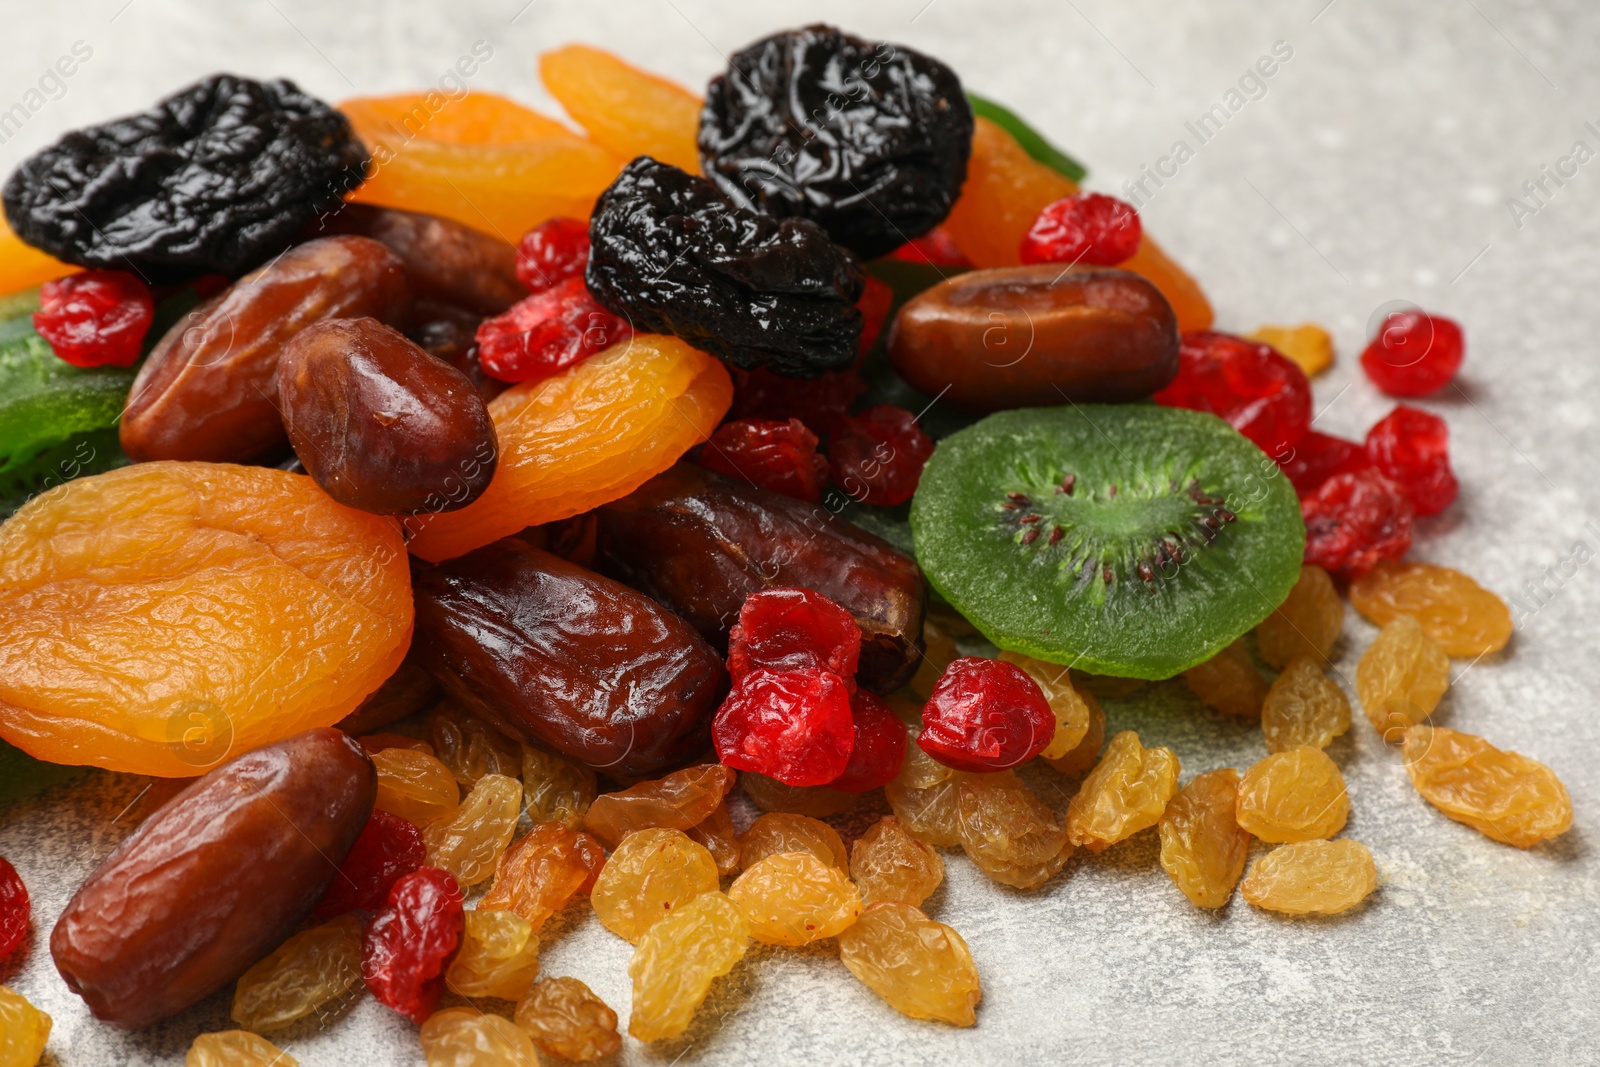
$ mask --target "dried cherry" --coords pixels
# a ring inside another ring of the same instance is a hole
[[[955,243],[948,230],[941,226],[937,226],[925,234],[912,239],[890,253],[889,258],[924,265],[971,269],[974,265]]]
[[[1283,473],[1288,477],[1299,495],[1303,498],[1315,492],[1326,480],[1334,475],[1369,468],[1372,464],[1362,444],[1342,438],[1309,430],[1285,452],[1274,457]]]
[[[865,690],[859,690],[850,698],[854,725],[854,741],[845,771],[828,785],[831,789],[849,793],[862,793],[882,786],[897,778],[905,757],[907,736],[904,726],[881,698]]]
[[[432,1014],[444,990],[444,969],[461,941],[464,924],[463,891],[454,876],[437,868],[423,867],[399,879],[391,888],[386,903],[366,927],[363,937],[362,977],[377,1001],[419,1024]]]
[[[963,657],[951,661],[922,710],[923,728],[917,739],[918,746],[935,760],[958,770],[977,773],[999,771],[1014,767],[1039,754],[1052,740],[1056,727],[1055,716],[1037,683],[1016,664],[977,657]]]
[[[138,358],[153,317],[154,303],[149,287],[135,275],[121,270],[88,270],[44,283],[39,290],[40,310],[31,315],[34,328],[61,360],[78,367],[131,366]]]
[[[1391,312],[1362,354],[1361,363],[1369,378],[1384,392],[1392,396],[1421,397],[1441,390],[1457,373],[1464,357],[1464,336],[1458,324],[1447,318],[1429,315],[1419,310]]]
[[[709,439],[699,455],[699,462],[705,468],[802,501],[819,503],[828,477],[828,461],[817,452],[818,438],[803,422],[793,417],[786,419],[745,419],[726,422]]]
[[[746,369],[763,366],[789,377],[809,378],[855,365],[863,317],[856,305],[862,294],[862,275],[855,257],[832,243],[816,225],[804,219],[776,219],[724,202],[709,182],[643,156],[628,165],[597,201],[591,220],[591,253],[585,276],[591,293],[601,305],[627,318],[636,329],[672,334],[728,363]]]
[[[933,452],[933,442],[917,425],[917,416],[901,408],[885,404],[870,407],[857,415],[844,417],[829,440],[829,460],[834,481],[851,497],[865,504],[892,506],[904,503],[914,494],[924,465]]]
[[[537,293],[553,287],[569,278],[581,276],[588,262],[590,251],[589,225],[586,220],[567,217],[556,217],[547,220],[529,230],[521,239],[517,247],[515,274],[529,290]]]
[[[1114,266],[1130,258],[1138,251],[1142,236],[1142,225],[1136,209],[1130,204],[1117,198],[1095,193],[1080,193],[1049,203],[1039,214],[1022,240],[1019,255],[1022,263],[1080,263],[1088,265]]]
[[[420,831],[411,822],[385,811],[375,810],[343,862],[312,917],[324,920],[353,910],[377,910],[388,897],[391,888],[398,879],[419,869],[426,861],[427,849]]]
[[[713,720],[712,735],[719,758],[725,766],[763,774],[791,786],[814,786],[828,784],[845,772],[855,738],[849,693],[839,676],[824,670],[802,668],[793,670],[755,670],[738,679]]]
[[[761,590],[746,598],[737,623],[729,633],[728,669],[735,681],[756,669],[783,671],[809,669],[832,672],[853,692],[862,635],[850,613],[822,594],[803,588],[780,587]]]
[[[735,389],[730,418],[798,419],[807,427],[824,438],[830,435],[838,426],[855,400],[867,388],[857,369],[850,369],[824,374],[812,379],[803,380],[782,376],[758,367],[750,371],[732,371]]]
[[[1270,456],[1283,455],[1307,433],[1312,415],[1311,390],[1304,370],[1268,345],[1221,332],[1193,331],[1181,335],[1178,377],[1153,397],[1160,404],[1208,412],[1221,417]]]
[[[1379,472],[1369,469],[1333,476],[1300,503],[1306,530],[1305,560],[1344,580],[1358,578],[1369,571],[1380,559],[1402,559],[1410,547],[1414,508],[1400,487]]]
[[[1440,513],[1455,500],[1460,486],[1450,466],[1448,448],[1448,427],[1444,419],[1425,411],[1401,404],[1370,429],[1365,441],[1365,455],[1372,465],[1400,486],[1420,518]]]
[[[13,866],[0,856],[0,960],[14,951],[26,938],[31,914],[31,901],[27,889]]]
[[[633,336],[628,323],[595,302],[581,277],[570,277],[515,304],[504,313],[481,322],[476,333],[480,364],[488,375],[502,382],[520,382],[548,377]]]

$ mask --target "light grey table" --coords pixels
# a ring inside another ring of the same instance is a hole
[[[1593,825],[1600,803],[1599,657],[1600,505],[1595,488],[1600,162],[1565,162],[1578,142],[1600,153],[1600,8],[1581,0],[1223,2],[894,0],[877,4],[502,0],[364,4],[282,0],[232,5],[126,0],[47,5],[5,0],[7,40],[0,109],[26,101],[29,113],[0,146],[0,170],[68,128],[124,112],[214,69],[291,77],[326,98],[431,85],[480,39],[494,51],[471,85],[546,103],[533,69],[536,52],[574,39],[604,45],[690,85],[701,85],[731,49],[780,26],[820,19],[924,49],[950,62],[972,88],[1011,104],[1092,165],[1091,187],[1115,192],[1186,140],[1194,156],[1143,203],[1146,225],[1204,282],[1226,330],[1316,320],[1335,332],[1341,362],[1316,384],[1320,429],[1357,437],[1389,408],[1355,366],[1372,314],[1389,300],[1411,300],[1464,322],[1469,352],[1459,387],[1421,405],[1448,418],[1462,494],[1454,509],[1422,525],[1415,556],[1461,567],[1516,602],[1518,631],[1508,652],[1456,670],[1438,720],[1547,761],[1567,783],[1578,811],[1575,829],[1556,842],[1522,853],[1446,820],[1414,795],[1397,759],[1361,720],[1332,751],[1345,767],[1354,809],[1347,833],[1372,847],[1382,885],[1360,912],[1327,921],[1283,921],[1236,902],[1220,916],[1194,910],[1160,872],[1150,834],[1069,869],[1038,894],[998,890],[956,856],[933,912],[968,937],[985,982],[978,1027],[964,1031],[900,1018],[849,977],[829,951],[757,952],[718,988],[687,1039],[650,1050],[630,1041],[619,1059],[631,1063],[1230,1063],[1495,1064],[1600,1062],[1600,917]],[[69,894],[126,831],[130,786],[101,783],[61,789],[0,815],[0,853],[14,859],[36,895],[38,930],[32,951],[0,972],[57,1020],[50,1053],[66,1066],[177,1063],[196,1032],[227,1026],[225,997],[143,1035],[125,1036],[94,1023],[56,977],[42,943]],[[1109,707],[1112,723],[1178,749],[1187,775],[1221,765],[1246,766],[1265,753],[1257,733],[1199,710],[1178,685]],[[421,1063],[412,1028],[367,999],[332,1018],[300,1025],[280,1042],[306,1065]],[[577,974],[626,1017],[628,947],[588,918],[547,938],[545,974]],[[1202,145],[1187,125],[1219,102],[1277,41],[1293,52]],[[60,90],[27,95],[75,41],[93,51]],[[1373,630],[1351,615],[1341,663],[1346,680]]]

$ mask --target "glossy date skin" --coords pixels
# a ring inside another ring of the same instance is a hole
[[[414,648],[446,692],[508,734],[539,743],[595,769],[626,776],[644,776],[677,766],[710,749],[709,722],[729,685],[718,654],[683,621],[636,591],[510,537],[415,575],[417,638]]]
[[[323,319],[370,316],[384,322],[396,320],[409,293],[400,259],[383,244],[357,235],[315,239],[291,249],[266,266],[246,276],[178,322],[159,340],[137,375],[119,431],[122,448],[135,462],[165,459],[244,463],[271,456],[287,442],[279,412],[275,374],[281,349],[300,330]]]
[[[915,296],[898,313],[887,342],[891,363],[912,385],[968,411],[983,413],[1020,406],[1058,405],[1064,402],[1124,402],[1146,397],[1169,384],[1178,369],[1179,332],[1174,312],[1159,290],[1142,276],[1123,270],[1045,264],[969,272],[949,279]]]
[[[285,940],[316,906],[372,813],[377,773],[359,745],[338,730],[317,728],[238,757],[206,774],[161,808],[118,847],[75,895],[51,933],[50,949],[60,975],[100,1020],[138,1030],[179,1013],[232,981]]]
[[[920,653],[926,589],[920,567],[893,547],[823,508],[727,478],[685,460],[650,481],[632,494],[597,510],[596,555],[598,569],[649,595],[686,620],[718,648],[722,648],[747,596],[764,588],[798,585],[827,595],[851,613],[864,635],[856,680],[875,692],[889,692],[914,674]]]
[[[494,472],[498,450],[494,427],[481,396],[464,373],[427,353],[393,329],[370,318],[326,320],[307,327],[287,342],[279,359],[276,379],[284,426],[307,473],[336,501],[375,514],[400,515],[455,510],[471,502],[487,488]]]
[[[327,222],[330,232],[365,236],[385,244],[401,258],[412,291],[420,298],[459,306],[485,316],[498,314],[529,294],[515,273],[516,249],[511,243],[456,221],[432,215],[362,204],[348,204]]]

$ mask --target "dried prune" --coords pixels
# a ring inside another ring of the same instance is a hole
[[[709,722],[725,690],[727,674],[715,652],[681,620],[635,591],[509,537],[418,575],[415,582],[418,641],[423,664],[460,703],[506,733],[540,743],[589,766],[629,775],[650,774],[697,756],[709,748]]]
[[[645,592],[691,624],[714,645],[724,645],[747,597],[762,589],[783,586],[807,588],[828,596],[852,614],[863,633],[856,680],[876,692],[889,692],[916,672],[925,603],[925,584],[916,563],[887,543],[827,511],[711,472],[692,463],[681,462],[629,495],[600,508],[597,528],[598,566],[602,571]]]
[[[832,238],[866,258],[879,256],[932,229],[947,216],[965,180],[975,122],[958,77],[945,64],[903,46],[863,40],[820,23],[762,38],[730,57],[729,70],[709,83],[698,138],[702,168],[729,198],[776,216],[801,216],[819,223]]]
[[[597,302],[628,319],[635,330],[672,334],[738,368],[766,367],[790,377],[809,378],[855,365],[863,318],[856,305],[864,285],[858,261],[805,219],[776,219],[726,203],[709,182],[642,155],[627,166],[597,202],[591,219],[591,254],[585,277]]]
[[[262,82],[220,73],[189,86],[145,111],[71,133],[23,162],[4,184],[4,206],[10,225],[23,240],[67,262],[88,266],[137,269],[154,280],[209,271],[234,275],[281,251],[302,225],[360,184],[366,173],[365,150],[344,115],[285,80]]]

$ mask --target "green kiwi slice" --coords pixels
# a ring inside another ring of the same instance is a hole
[[[1305,536],[1296,493],[1271,459],[1227,424],[1210,414],[1147,404],[1031,408],[998,412],[941,441],[925,467],[909,513],[917,558],[936,590],[997,646],[1098,674],[1161,680],[1206,660],[1265,618],[1287,595],[1300,573]]]

